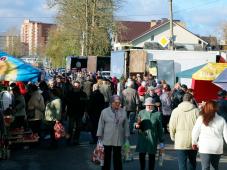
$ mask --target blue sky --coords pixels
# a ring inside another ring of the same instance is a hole
[[[227,22],[227,0],[173,0],[173,13],[174,19],[179,19],[185,22],[189,30],[196,34],[203,35],[219,35],[220,31],[220,26],[223,22]],[[53,23],[56,9],[48,9],[46,4],[46,0],[7,0],[3,1],[0,1],[0,32],[3,32],[12,27],[15,26],[19,28],[24,19],[28,18],[32,20],[44,22]],[[168,5],[168,0],[122,0],[122,7],[116,13],[117,18],[120,20],[148,21],[155,19],[166,18],[169,16]]]

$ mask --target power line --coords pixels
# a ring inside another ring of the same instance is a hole
[[[204,7],[211,4],[218,2],[216,1],[221,1],[219,0],[214,0],[209,2],[203,3],[201,3],[195,6],[188,8],[178,10],[173,12],[174,14],[179,13],[183,11],[184,12],[199,8]]]
[[[54,17],[46,16],[0,16],[0,18],[4,18],[2,19],[6,18],[9,19],[13,18],[12,19],[16,18],[20,18],[18,19],[23,18],[57,18],[53,16]]]

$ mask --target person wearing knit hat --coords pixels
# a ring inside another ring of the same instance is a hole
[[[121,103],[121,99],[120,96],[116,95],[113,95],[111,98],[111,103],[116,102],[117,102]]]
[[[164,138],[162,126],[162,117],[161,113],[156,110],[155,107],[155,101],[153,98],[149,97],[145,100],[144,106],[145,104],[145,109],[140,111],[137,118],[137,123],[135,124],[135,128],[138,129],[138,140],[136,148],[136,151],[139,152],[140,168],[141,170],[146,168],[145,167],[146,154],[148,153],[149,157],[149,168],[150,170],[154,170],[155,166],[155,156],[157,149],[158,142],[160,142],[160,147],[162,152],[164,149],[164,143],[163,145]]]

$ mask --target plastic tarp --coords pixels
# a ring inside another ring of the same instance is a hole
[[[197,102],[207,101],[208,100],[213,100],[218,98],[217,94],[218,92],[221,88],[212,83],[212,81],[216,79],[225,68],[227,68],[227,63],[208,63],[203,67],[192,75],[192,87],[194,90],[194,96]]]
[[[197,102],[200,103],[203,101],[214,100],[218,98],[217,94],[218,92],[221,88],[212,83],[212,81],[204,80],[198,80],[192,79],[192,84],[191,88],[194,90],[194,96]]]
[[[219,75],[213,82],[214,84],[225,90],[227,90],[227,68],[220,74]]]
[[[192,78],[196,80],[207,80],[212,81],[216,79],[220,73],[224,71],[227,67],[227,63],[209,63],[207,64],[199,70],[192,75]]]
[[[207,64],[202,64],[204,65],[200,65],[187,70],[182,71],[177,73],[176,76],[176,77],[183,78],[192,78],[192,75],[206,65]]]
[[[27,63],[26,63],[22,60],[9,55],[8,54],[4,52],[0,52],[0,80],[3,81],[23,81],[27,82],[30,81],[34,81],[32,82],[38,81],[39,78],[41,73],[40,70]]]

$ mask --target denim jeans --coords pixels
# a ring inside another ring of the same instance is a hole
[[[197,151],[195,150],[177,150],[178,163],[179,169],[180,170],[196,170],[196,159]],[[189,160],[189,163],[187,167],[187,164],[187,160]]]
[[[200,153],[201,162],[202,168],[202,170],[210,170],[210,165],[212,166],[214,170],[218,170],[219,162],[221,155],[217,154],[206,154]]]

